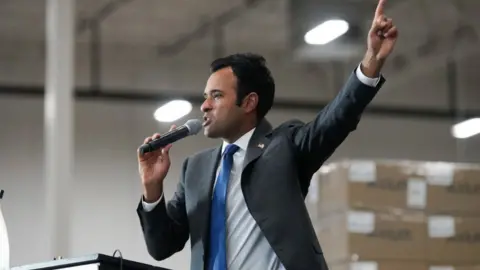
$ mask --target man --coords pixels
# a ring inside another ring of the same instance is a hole
[[[312,176],[350,133],[355,130],[363,111],[379,90],[384,81],[380,71],[386,58],[392,51],[397,38],[397,30],[390,19],[383,15],[385,1],[380,0],[368,38],[368,49],[362,62],[353,72],[339,95],[310,122],[306,124],[296,121],[290,121],[273,130],[264,117],[272,106],[275,86],[262,57],[249,54],[238,54],[215,60],[211,65],[212,73],[207,82],[204,94],[206,98],[200,109],[204,112],[204,132],[207,137],[223,139],[223,144],[216,148],[206,150],[189,157],[184,161],[180,180],[173,198],[167,202],[163,195],[163,182],[170,166],[169,151],[170,145],[159,151],[138,156],[140,173],[144,189],[142,199],[137,209],[148,251],[154,259],[163,260],[182,250],[190,237],[191,243],[191,269],[259,269],[263,270],[278,269],[299,270],[328,269],[304,202]],[[160,136],[155,134],[145,139],[145,143]]]

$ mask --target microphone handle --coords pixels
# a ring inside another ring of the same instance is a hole
[[[189,136],[189,129],[184,125],[181,126],[164,134],[163,134],[158,138],[149,142],[150,143],[143,144],[140,148],[140,152],[142,155],[148,152],[152,152],[157,150],[185,137]]]

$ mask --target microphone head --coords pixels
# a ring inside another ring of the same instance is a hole
[[[196,119],[189,119],[184,125],[186,126],[189,131],[189,135],[196,135],[202,128],[202,123],[200,120]]]

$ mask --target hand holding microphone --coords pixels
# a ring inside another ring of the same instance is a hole
[[[170,162],[169,151],[175,141],[179,140],[191,135],[195,135],[202,129],[202,123],[198,120],[188,120],[184,125],[177,127],[173,124],[167,133],[162,134],[156,133],[152,136],[145,139],[143,145],[139,147],[138,152],[139,171],[144,189],[144,199],[148,202],[153,202],[159,199],[163,191],[163,182],[167,174],[170,167]]]

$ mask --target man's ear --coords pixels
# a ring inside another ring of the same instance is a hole
[[[250,93],[244,98],[242,106],[247,114],[257,109],[259,99],[257,93],[253,92],[251,93]]]

